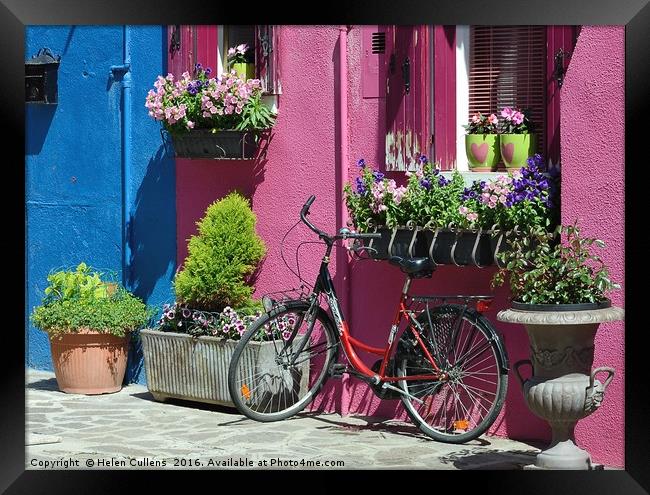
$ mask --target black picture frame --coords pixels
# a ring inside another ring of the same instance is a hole
[[[25,211],[24,180],[25,137],[24,80],[24,26],[39,24],[248,24],[257,22],[267,24],[568,24],[584,25],[613,24],[626,26],[626,239],[627,253],[639,252],[639,257],[626,256],[625,393],[626,406],[625,470],[593,472],[478,472],[463,477],[431,472],[416,477],[443,491],[443,477],[463,492],[469,489],[465,482],[477,483],[475,488],[483,491],[532,494],[545,493],[600,494],[647,493],[650,488],[650,443],[645,421],[650,415],[648,387],[649,380],[644,376],[645,324],[639,322],[639,297],[644,292],[635,290],[646,253],[638,225],[643,225],[644,199],[639,193],[645,182],[637,179],[648,159],[643,132],[650,117],[650,6],[647,0],[550,0],[542,1],[520,0],[497,1],[471,0],[448,2],[428,0],[357,0],[353,2],[330,1],[318,8],[286,8],[271,2],[262,8],[243,8],[236,2],[214,2],[204,4],[167,0],[85,0],[0,0],[0,98],[3,117],[5,195],[17,197],[5,201],[6,241],[11,241],[5,260],[5,267],[17,269],[17,275],[6,286],[12,298],[19,299],[18,280],[25,279],[25,271],[17,267],[19,258],[24,256]],[[0,443],[2,450],[0,473],[0,489],[9,493],[58,493],[73,490],[82,493],[99,493],[124,489],[123,481],[135,472],[83,471],[24,471],[25,337],[15,330],[26,324],[24,312],[14,311],[14,304],[7,304],[5,314],[12,318],[5,324],[2,396],[0,400]],[[174,473],[192,476],[193,489],[216,489],[222,476],[235,474],[231,481],[241,480],[242,472],[216,473]],[[329,487],[308,487],[314,491],[347,490],[338,481],[355,473],[330,471],[326,473],[299,473],[330,480]],[[373,480],[385,483],[388,477],[397,476],[403,489],[410,491],[406,482],[416,478],[385,472],[363,475],[364,484]],[[248,486],[252,477],[263,476],[271,484],[282,479],[279,472],[248,473],[244,474]],[[278,483],[279,488],[291,489],[292,484]],[[157,475],[157,479],[166,484],[169,477]]]

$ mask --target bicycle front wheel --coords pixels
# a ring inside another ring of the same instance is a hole
[[[282,420],[294,415],[303,409],[311,402],[327,379],[330,366],[338,358],[338,339],[330,319],[322,308],[317,306],[311,310],[309,304],[303,301],[288,301],[260,317],[245,333],[233,353],[229,369],[228,384],[231,397],[239,412],[254,420],[265,422]]]
[[[507,391],[507,356],[498,342],[499,336],[489,320],[475,311],[460,305],[446,304],[424,311],[416,318],[422,327],[421,336],[427,348],[446,377],[440,380],[399,381],[401,388],[420,401],[402,395],[404,406],[411,419],[426,434],[438,441],[449,443],[463,443],[477,438],[491,426],[501,409]],[[398,362],[398,376],[419,375],[432,373],[433,369],[413,335],[408,331],[404,333],[403,349],[411,349]]]

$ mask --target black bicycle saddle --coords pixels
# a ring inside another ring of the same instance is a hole
[[[430,258],[425,257],[413,258],[405,258],[398,256],[391,256],[388,260],[390,264],[397,266],[405,273],[410,275],[414,278],[430,277],[432,273],[435,269],[435,265]]]

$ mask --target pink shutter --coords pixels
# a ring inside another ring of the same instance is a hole
[[[195,59],[195,63],[201,63],[204,68],[209,67],[212,71],[211,76],[216,76],[218,68],[218,29],[216,25],[199,25],[195,27],[195,38],[196,42]]]
[[[184,71],[192,72],[194,61],[194,26],[186,25],[169,25],[167,29],[168,67],[168,72],[179,78]]]
[[[529,117],[536,127],[538,151],[543,153],[546,148],[546,67],[547,63],[546,48],[546,26],[471,26],[470,31],[469,116],[476,112],[487,114],[499,112],[504,106],[517,107],[530,110]]]
[[[577,26],[547,26],[546,31],[547,54],[546,61],[546,94],[547,104],[546,111],[547,115],[546,126],[546,158],[556,165],[560,159],[560,99],[561,87],[554,75],[556,68],[556,57],[561,51],[569,55],[562,60],[562,67],[566,71],[577,37]]]
[[[452,170],[456,161],[456,49],[456,26],[445,26],[435,25],[433,32],[434,58],[434,102],[433,106],[434,112],[434,130],[433,134],[434,144],[434,161],[439,164],[443,170]]]
[[[429,46],[429,31],[426,26],[390,26],[386,31],[386,75],[387,79],[386,100],[386,171],[404,171],[414,169],[420,154],[429,154],[430,147],[428,110],[430,105]]]
[[[261,81],[264,92],[268,94],[282,94],[280,75],[279,36],[280,26],[268,25],[255,25],[255,50],[256,72],[257,76]]]
[[[385,57],[386,45],[386,30],[384,26],[373,25],[361,26],[362,47],[361,74],[362,98],[380,98],[385,97],[386,93]]]

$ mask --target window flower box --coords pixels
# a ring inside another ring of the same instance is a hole
[[[180,158],[221,159],[252,159],[256,156],[261,133],[272,128],[275,123],[276,114],[262,100],[262,88],[260,79],[241,79],[234,69],[217,77],[210,77],[211,69],[196,64],[193,77],[187,71],[177,81],[171,73],[165,77],[159,76],[154,85],[155,90],[150,90],[146,98],[145,106],[149,111],[149,116],[162,124],[163,130],[170,135],[174,146],[175,156]]]
[[[207,129],[194,129],[184,134],[171,136],[175,156],[179,158],[202,159],[241,159],[245,160],[252,159],[256,156],[259,142],[259,133],[229,130],[213,132]]]
[[[363,159],[358,161],[360,176],[345,186],[346,204],[352,220],[351,226],[361,232],[377,232],[383,234],[381,238],[364,243],[371,258],[385,260],[392,256],[411,257],[428,257],[437,265],[478,266],[500,265],[498,255],[509,249],[512,241],[532,229],[552,227],[557,216],[559,177],[557,169],[546,171],[540,154],[527,159],[527,166],[489,180],[476,180],[467,188],[463,178],[456,170],[450,179],[440,174],[440,170],[430,165],[425,157],[420,157],[421,166],[412,173],[407,171],[407,185],[397,185],[394,179],[388,179],[380,172],[369,167]]]

